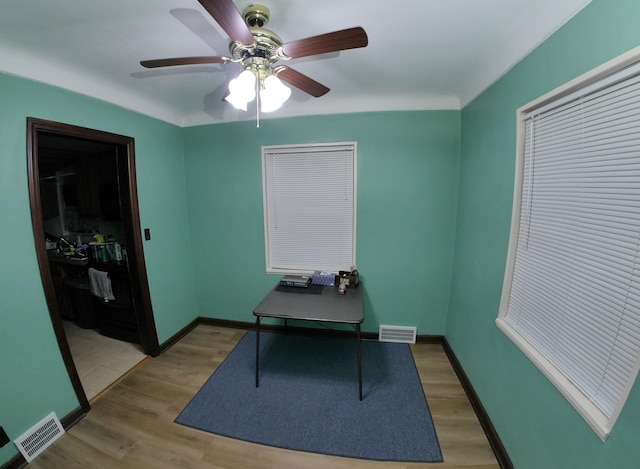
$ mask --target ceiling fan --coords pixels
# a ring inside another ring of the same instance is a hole
[[[230,56],[204,56],[171,58],[140,61],[142,66],[149,68],[197,64],[213,64],[240,63],[244,69],[229,85],[229,92],[225,99],[239,109],[246,110],[247,103],[258,97],[263,112],[273,111],[281,106],[288,98],[291,92],[282,82],[289,84],[314,97],[321,97],[330,91],[328,87],[301,73],[285,65],[276,65],[277,62],[368,46],[368,36],[362,27],[355,27],[284,43],[278,35],[263,27],[269,22],[270,10],[263,5],[253,4],[246,7],[241,14],[235,6],[232,0],[197,0],[201,4],[232,40],[229,46]]]

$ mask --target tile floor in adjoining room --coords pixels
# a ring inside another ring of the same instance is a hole
[[[101,335],[95,330],[81,328],[71,321],[63,321],[65,333],[67,338],[73,359],[86,395],[88,400],[93,399],[122,376],[146,358],[140,345],[114,339]]]

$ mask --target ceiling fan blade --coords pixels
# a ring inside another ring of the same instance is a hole
[[[368,45],[368,38],[366,33],[362,27],[356,27],[289,42],[282,46],[282,53],[289,58],[298,58],[338,51],[364,47]]]
[[[307,93],[314,97],[321,97],[331,90],[327,87],[305,75],[297,71],[285,66],[280,66],[275,71],[276,76],[285,82]]]
[[[140,64],[147,68],[154,68],[171,66],[197,64],[215,64],[228,62],[228,58],[217,56],[198,56],[194,57],[171,58],[150,60],[141,61]]]
[[[255,43],[254,38],[244,21],[242,16],[235,6],[232,0],[198,0],[199,2],[228,35],[232,41],[236,41],[246,45],[251,45]]]

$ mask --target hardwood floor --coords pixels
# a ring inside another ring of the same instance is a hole
[[[114,468],[152,468],[156,469],[193,468],[221,469],[238,468],[260,469],[265,468],[316,468],[355,469],[361,468],[498,469],[498,464],[475,414],[441,345],[419,344],[411,347],[433,418],[444,458],[444,463],[395,463],[361,460],[292,451],[239,441],[188,428],[172,422],[245,333],[243,330],[200,325],[161,356],[144,361],[100,396],[92,405],[92,409],[84,419],[73,427],[29,465],[29,469]]]

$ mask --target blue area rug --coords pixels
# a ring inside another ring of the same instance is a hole
[[[442,456],[431,417],[409,346],[402,344],[362,341],[363,401],[358,397],[357,352],[355,339],[317,338],[261,332],[260,386],[255,388],[255,332],[249,331],[175,420],[179,424],[225,436],[266,445],[302,451],[373,460],[417,462],[442,462]]]

